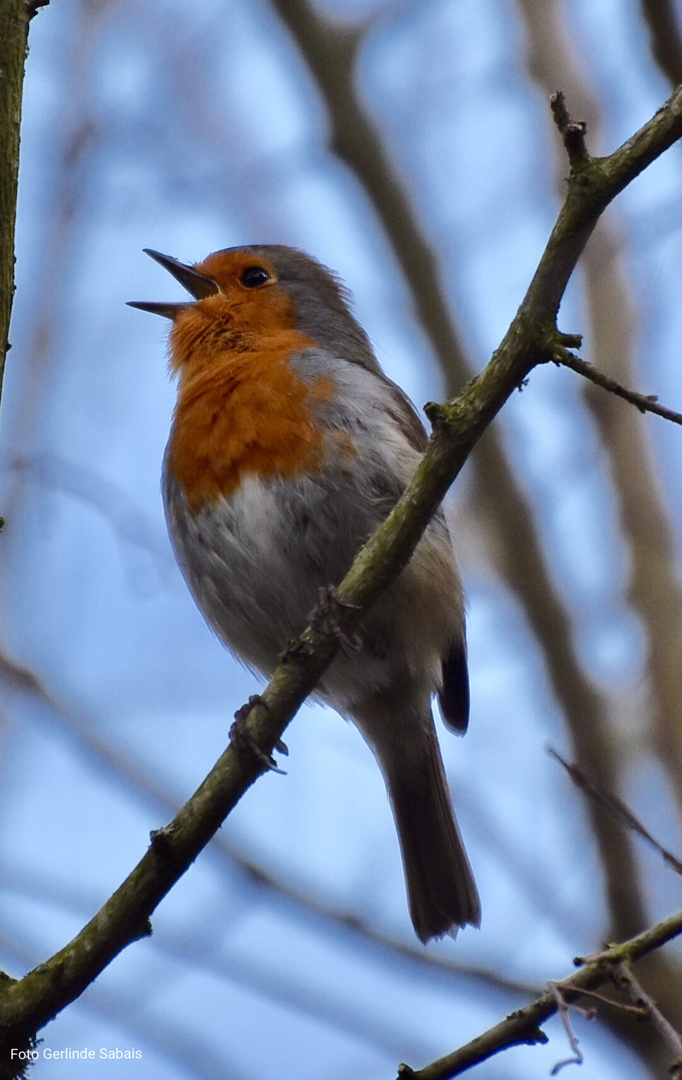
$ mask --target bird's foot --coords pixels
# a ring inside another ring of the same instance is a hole
[[[330,634],[337,639],[344,654],[348,656],[358,652],[362,647],[361,637],[355,633],[348,635],[341,627],[338,620],[338,613],[340,609],[357,610],[357,605],[339,599],[338,591],[335,585],[325,585],[318,590],[318,599],[310,615],[310,624],[319,631]]]
[[[253,734],[248,727],[247,721],[250,714],[256,706],[262,706],[268,710],[268,705],[260,695],[252,695],[244,705],[237,710],[229,734],[231,743],[238,755],[254,757],[258,763],[269,770],[284,775],[284,771],[277,764],[273,757],[262,749],[258,744]],[[282,740],[278,739],[274,748],[284,755],[288,754],[288,748]]]

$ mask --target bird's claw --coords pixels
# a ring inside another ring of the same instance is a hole
[[[338,640],[341,648],[345,655],[349,656],[360,651],[362,643],[358,634],[347,635],[339,624],[337,616],[338,609],[357,610],[357,605],[340,599],[336,586],[332,585],[321,586],[318,592],[318,599],[310,615],[310,623],[316,629],[330,634]]]
[[[231,743],[238,755],[254,757],[258,763],[270,771],[285,775],[285,771],[281,769],[271,755],[262,750],[247,725],[248,718],[252,710],[258,705],[268,708],[267,704],[260,695],[252,695],[245,704],[238,709],[229,733]],[[288,749],[282,740],[278,739],[274,746],[280,753],[288,754]]]

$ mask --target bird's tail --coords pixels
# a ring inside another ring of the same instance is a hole
[[[410,755],[410,760],[403,762],[391,755],[391,761],[382,764],[398,833],[405,875],[411,918],[417,935],[424,944],[429,938],[442,936],[468,924],[479,926],[481,917],[480,902],[473,875],[454,814],[433,722],[429,716],[428,738],[421,740],[419,760]]]

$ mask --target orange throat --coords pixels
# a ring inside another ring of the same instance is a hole
[[[303,473],[319,473],[324,465],[324,432],[316,422],[310,407],[331,397],[334,387],[329,376],[322,376],[310,383],[298,377],[288,362],[293,353],[315,346],[314,342],[293,329],[280,332],[261,344],[258,351],[220,351],[209,363],[182,374],[168,449],[167,465],[182,488],[190,511],[196,514],[205,504],[233,494],[245,476],[292,478]]]

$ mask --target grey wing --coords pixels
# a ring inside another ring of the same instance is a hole
[[[392,391],[392,414],[412,446],[422,454],[426,448],[429,438],[419,415],[413,403],[404,391],[395,383],[382,373],[382,377]]]
[[[463,632],[461,638],[456,639],[452,644],[442,663],[442,687],[438,695],[440,706],[444,721],[451,730],[459,734],[464,734],[468,726],[470,701],[466,639]],[[419,416],[410,400],[400,387],[386,379],[394,390],[395,418],[416,450],[423,452],[428,442],[428,438]],[[442,509],[437,516],[447,528]]]

